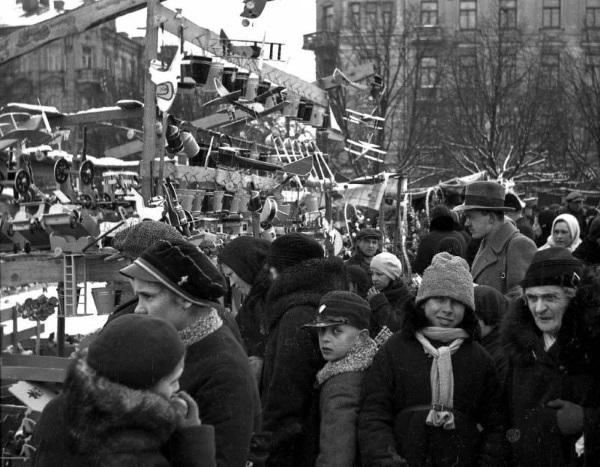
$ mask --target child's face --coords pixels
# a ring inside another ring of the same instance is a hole
[[[379,270],[375,268],[371,268],[371,274],[373,285],[376,289],[380,291],[385,289],[389,285],[392,280],[389,277]]]
[[[459,326],[464,317],[465,305],[450,298],[444,297],[431,297],[423,305],[424,312],[431,326],[447,328],[455,328]]]
[[[318,334],[320,349],[325,360],[330,361],[336,361],[345,357],[350,348],[360,339],[360,331],[354,326],[346,324],[339,324],[318,329]]]

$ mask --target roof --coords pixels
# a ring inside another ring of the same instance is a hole
[[[24,0],[17,2],[17,0],[6,0],[2,3],[9,3],[2,6],[2,14],[0,17],[0,28],[5,27],[17,27],[30,26],[53,18],[65,12],[82,6],[85,2],[84,0],[64,0],[64,9],[59,12],[54,7],[54,0],[49,0],[49,6],[40,4],[37,9],[30,12],[24,10],[23,6]]]

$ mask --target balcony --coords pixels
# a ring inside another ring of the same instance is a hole
[[[440,26],[435,25],[429,26],[422,25],[414,28],[413,36],[412,38],[414,42],[426,42],[428,43],[441,41],[443,38],[442,30]]]
[[[316,51],[320,49],[329,48],[337,48],[337,41],[338,33],[333,31],[317,31],[317,32],[309,34],[304,35],[303,49],[306,50]]]
[[[104,70],[100,69],[80,69],[76,71],[76,79],[78,83],[100,83],[104,75]]]

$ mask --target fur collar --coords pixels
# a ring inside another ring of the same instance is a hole
[[[202,316],[192,324],[179,332],[179,334],[185,346],[187,347],[191,345],[216,331],[223,325],[223,321],[218,314],[217,310],[212,309],[208,315]]]
[[[269,331],[276,327],[283,315],[291,308],[299,306],[308,306],[316,309],[322,296],[329,291],[338,290],[347,290],[347,283],[343,261],[339,258],[335,258],[309,260],[286,269],[273,283],[268,293],[266,302],[267,324]]]
[[[560,364],[570,370],[582,365],[590,364],[597,343],[598,329],[596,305],[592,305],[593,299],[589,294],[598,295],[592,290],[582,286],[571,301],[564,315],[561,328],[558,333],[556,342],[549,352],[557,359]],[[524,299],[520,297],[511,302],[509,309],[502,323],[501,332],[506,352],[510,358],[522,364],[533,364],[538,358],[545,358],[544,343],[542,334],[537,327],[529,309]]]
[[[377,351],[377,345],[371,338],[367,338],[364,342],[359,341],[350,349],[345,357],[335,362],[327,362],[323,368],[317,374],[317,382],[315,386],[319,387],[332,377],[342,373],[351,372],[359,372],[366,371],[370,366]]]
[[[145,452],[151,450],[158,450],[168,439],[176,428],[176,415],[169,402],[162,397],[149,391],[137,390],[115,383],[100,375],[88,365],[86,357],[88,351],[84,351],[72,364],[65,382],[64,392],[65,398],[65,420],[68,428],[67,439],[67,449],[72,454],[86,456],[99,460],[108,453],[123,452]]]

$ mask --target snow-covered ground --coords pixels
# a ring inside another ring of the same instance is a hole
[[[98,287],[104,287],[106,283],[88,283],[87,290],[87,297],[86,316],[68,317],[65,321],[65,332],[67,335],[88,334],[95,331],[103,326],[107,319],[107,315],[98,315],[92,295],[92,289]],[[48,297],[57,297],[57,287],[53,285],[47,287],[47,292],[42,292],[42,286],[36,286],[32,287],[27,291],[22,291],[16,294],[10,295],[2,294],[0,300],[0,308],[3,309],[9,308],[18,303],[22,305],[27,298],[37,299],[42,293]],[[45,330],[41,337],[48,337],[50,333],[54,332],[56,336],[57,320],[57,313],[55,313],[43,321]],[[17,326],[20,331],[28,328],[35,327],[35,322],[28,319],[19,318],[17,321]],[[4,334],[8,334],[12,332],[13,325],[12,321],[2,322],[4,329]],[[78,308],[78,312],[84,314],[84,308],[83,291],[80,297],[80,304]]]

